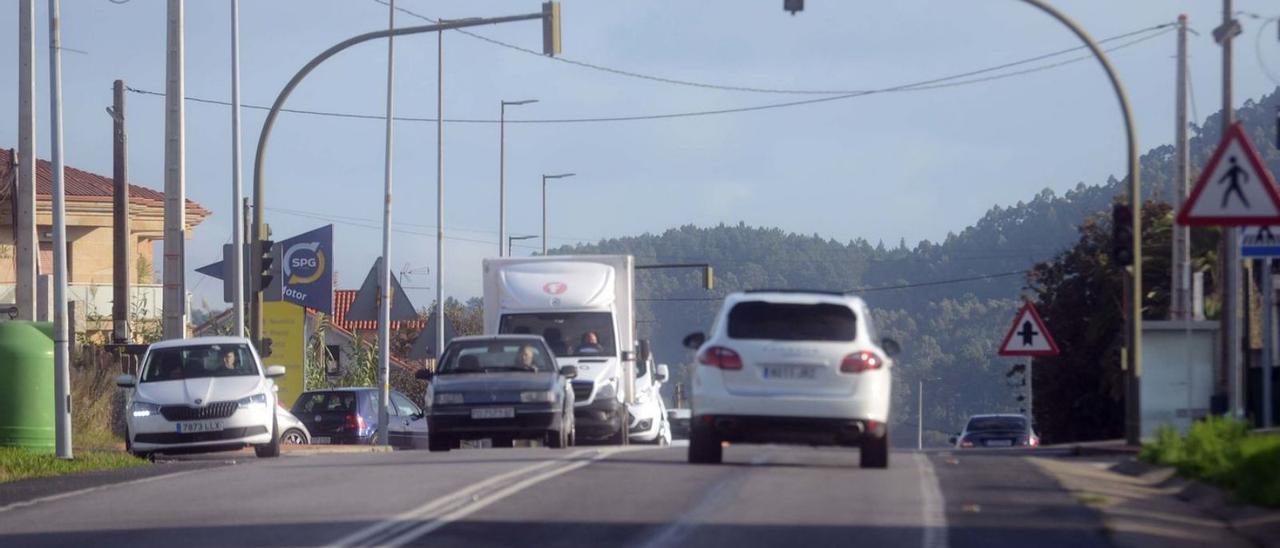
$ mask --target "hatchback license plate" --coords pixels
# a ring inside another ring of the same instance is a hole
[[[514,408],[506,407],[508,408],[477,408],[471,410],[471,419],[489,419],[514,418]]]
[[[312,444],[331,444],[331,438],[326,436],[320,436],[318,437],[314,437],[310,440]]]
[[[203,422],[181,422],[176,424],[176,431],[179,433],[193,433],[218,431],[222,430],[222,423],[219,421],[207,421]]]
[[[988,440],[985,444],[985,446],[990,447],[1010,447],[1014,444],[1012,440]]]
[[[813,366],[766,366],[763,371],[765,379],[782,380],[811,380],[816,379],[817,367]]]

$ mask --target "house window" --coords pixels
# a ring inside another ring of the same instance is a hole
[[[339,376],[342,374],[341,359],[342,354],[341,349],[341,345],[326,345],[325,365],[326,375],[331,376]]]

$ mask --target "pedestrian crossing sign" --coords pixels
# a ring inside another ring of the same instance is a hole
[[[1058,347],[1052,338],[1046,325],[1031,302],[1027,301],[1019,311],[1014,320],[999,349],[999,355],[1003,357],[1032,356],[1055,356],[1059,354]]]
[[[1280,195],[1274,179],[1261,160],[1259,154],[1247,137],[1241,123],[1237,122],[1228,129],[1178,214],[1177,221],[1181,225],[1199,226],[1214,225],[1225,226],[1280,225]]]
[[[1240,229],[1240,257],[1245,258],[1273,258],[1280,257],[1280,226],[1253,226]]]

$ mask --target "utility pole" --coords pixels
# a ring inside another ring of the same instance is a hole
[[[1170,203],[1174,205],[1174,211],[1180,211],[1188,191],[1187,185],[1189,169],[1187,107],[1187,15],[1181,14],[1178,19],[1176,86],[1175,177],[1170,187],[1171,196]],[[1172,253],[1172,300],[1170,308],[1170,319],[1176,321],[1189,321],[1192,316],[1190,294],[1190,260],[1189,227],[1174,222]]]
[[[125,88],[123,80],[115,80],[113,91],[113,105],[110,111],[113,121],[113,231],[114,235],[113,258],[113,343],[124,344],[130,342],[129,311],[131,290],[130,269],[132,265],[133,250],[129,212],[130,196],[127,174],[127,147],[125,97]]]
[[[383,213],[381,270],[378,290],[380,294],[378,316],[379,362],[379,400],[380,404],[377,437],[378,445],[389,445],[388,423],[389,419],[388,408],[389,404],[390,312],[392,296],[391,292],[390,253],[390,235],[392,219],[393,128],[394,70],[394,36],[388,36],[388,47],[386,89],[385,141],[384,162],[384,209]],[[389,20],[388,28],[394,30],[395,0],[389,0],[388,5]]]
[[[184,35],[184,0],[168,0],[167,13],[167,44],[165,142],[165,182],[163,296],[163,337],[168,340],[185,338],[186,322],[185,269],[185,178]]]
[[[35,0],[19,0],[19,15],[18,79],[19,87],[18,140],[18,174],[15,183],[14,198],[17,202],[16,266],[15,303],[18,309],[18,319],[32,321],[37,319],[36,288],[38,247],[35,221],[36,201],[36,168],[37,160],[35,140],[35,52],[34,48]]]
[[[437,137],[437,264],[436,303],[435,312],[436,320],[435,347],[437,354],[443,355],[444,343],[444,293],[443,289],[444,269],[444,196],[443,109],[443,29],[437,31],[438,42]]]
[[[918,380],[918,393],[917,434],[917,451],[922,451],[923,447],[923,422],[924,418],[923,413],[923,380]]]
[[[233,234],[231,268],[233,318],[235,323],[234,335],[244,337],[245,303],[243,254],[245,233],[242,229],[241,206],[243,190],[242,185],[242,145],[240,121],[241,117],[240,97],[239,36],[239,0],[231,0],[231,18],[232,104],[232,190]]]
[[[1219,253],[1224,263],[1221,271],[1226,273],[1222,285],[1222,337],[1221,346],[1225,355],[1228,382],[1229,414],[1238,418],[1244,417],[1241,343],[1241,321],[1242,305],[1240,296],[1241,264],[1238,247],[1239,231],[1236,227],[1223,227]],[[1223,0],[1223,25],[1214,31],[1222,46],[1222,134],[1226,133],[1234,121],[1232,90],[1232,41],[1238,24],[1233,18],[1233,0]]]
[[[51,0],[49,5],[51,104],[51,130],[52,206],[54,276],[54,348],[56,455],[64,460],[73,458],[67,318],[68,312],[66,295],[67,283],[67,246],[65,224],[65,180],[63,151],[60,25],[60,9],[59,0]]]

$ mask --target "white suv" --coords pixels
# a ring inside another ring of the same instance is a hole
[[[893,360],[888,357],[899,352],[899,344],[889,338],[878,342],[867,307],[861,299],[843,294],[808,291],[769,290],[730,294],[725,300],[709,336],[694,332],[683,340],[686,347],[698,350],[692,377],[692,420],[688,458],[690,463],[720,463],[723,442],[860,446],[860,465],[865,468],[888,467],[888,420]]]
[[[165,341],[151,345],[146,352],[139,377],[120,375],[116,380],[118,386],[132,389],[126,404],[126,449],[136,455],[145,456],[155,452],[185,452],[217,450],[253,446],[258,457],[274,457],[279,455],[280,437],[276,413],[277,405],[273,379],[285,375],[284,366],[262,367],[259,357],[248,339],[239,337],[206,337]]]

